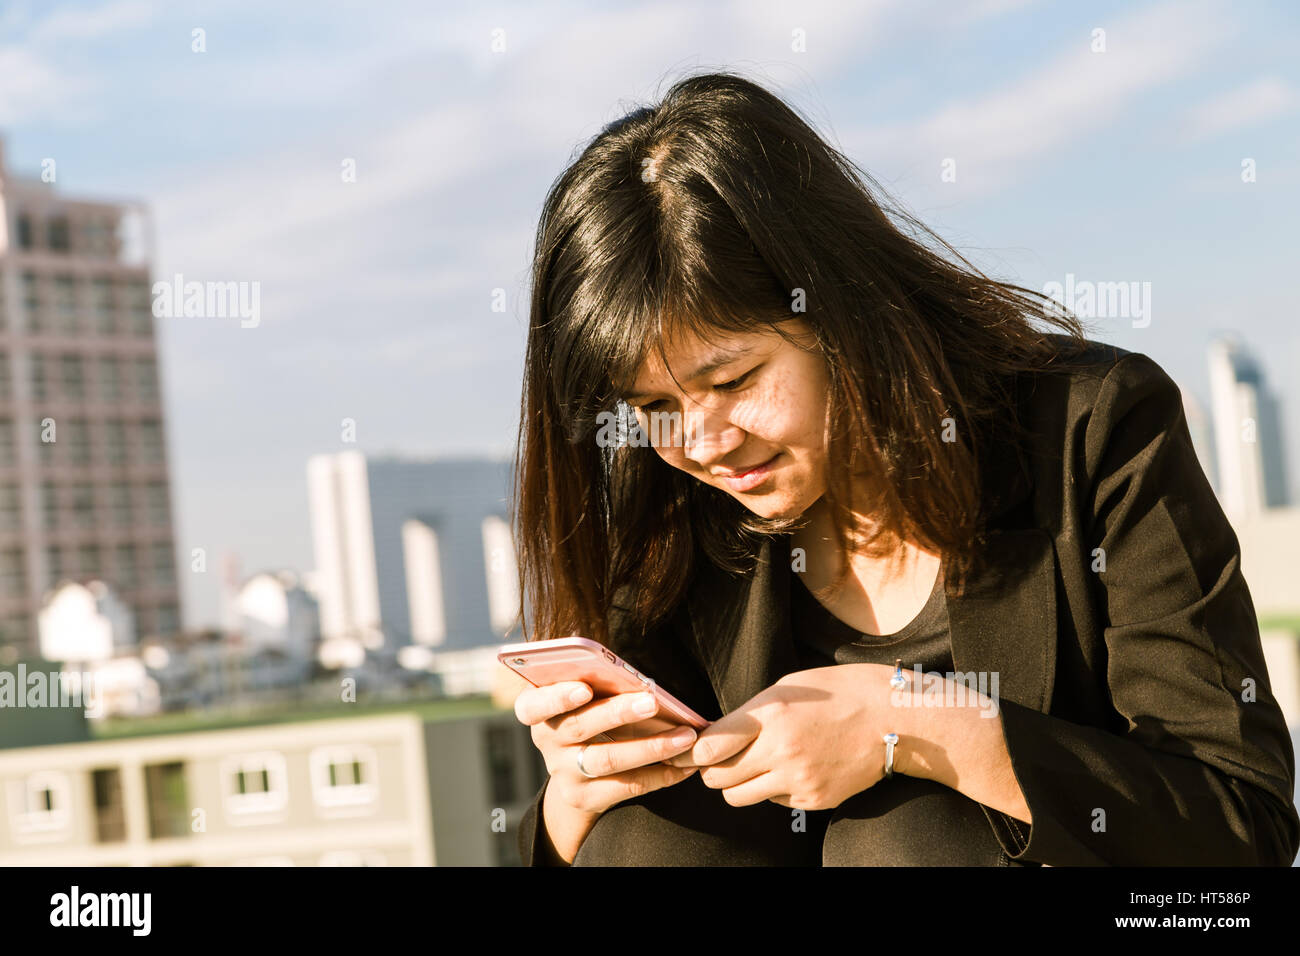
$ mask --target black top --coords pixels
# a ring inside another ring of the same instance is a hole
[[[929,865],[1024,865],[1008,861],[981,806],[960,792],[924,779],[896,776],[847,799],[834,812],[836,840],[823,846],[824,865],[893,865],[890,861],[923,860]],[[801,669],[856,663],[894,664],[900,657],[909,685],[916,683],[915,667],[949,676],[954,670],[943,573],[941,568],[926,604],[912,621],[891,635],[861,634],[832,614],[813,596],[798,574],[792,575],[791,596],[792,635]]]
[[[942,573],[940,569],[928,600],[916,617],[901,629],[889,635],[874,635],[858,632],[836,617],[813,596],[798,574],[792,575],[791,603],[793,635],[801,668],[805,669],[849,663],[873,663],[892,664],[901,657],[904,671],[910,671],[919,664],[925,672],[936,671],[945,674],[954,670]]]

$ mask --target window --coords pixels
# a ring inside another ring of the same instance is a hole
[[[31,218],[25,213],[19,215],[17,219],[17,239],[19,248],[23,250],[29,250],[33,248],[33,243],[34,239]]]
[[[185,779],[185,771],[183,761],[145,765],[146,794],[148,803],[150,834],[153,839],[190,835],[190,810]]]
[[[13,421],[9,419],[0,419],[0,461],[4,462],[6,466],[11,466],[16,463],[17,451]]]
[[[73,419],[68,421],[66,427],[68,459],[72,464],[87,464],[90,459],[90,445],[88,425],[86,419]]]
[[[72,274],[58,274],[53,279],[53,300],[58,331],[63,334],[74,335],[79,332],[80,325],[77,304],[77,280]]]
[[[119,528],[129,527],[132,522],[132,498],[130,485],[122,482],[116,482],[111,485],[109,490],[110,498],[109,503],[110,513],[113,525]]]
[[[276,813],[287,807],[288,789],[285,761],[281,753],[268,752],[232,756],[223,761],[221,773],[225,788],[225,803],[228,814],[236,817],[252,814]]]
[[[47,235],[49,249],[57,251],[68,251],[70,247],[70,231],[68,219],[62,216],[50,218]]]
[[[126,838],[125,814],[121,783],[121,774],[119,768],[102,768],[93,770],[91,775],[93,802],[95,813],[96,838],[99,843],[120,842]]]
[[[107,401],[116,401],[120,399],[120,367],[119,358],[112,356],[101,356],[99,360],[99,373],[100,397]]]
[[[92,280],[91,287],[91,308],[95,316],[97,332],[102,335],[114,335],[117,330],[117,320],[115,308],[115,299],[113,283],[111,277],[97,277]]]
[[[339,745],[315,748],[309,758],[314,797],[318,806],[324,808],[350,807],[354,808],[371,807],[378,802],[378,771],[376,754],[372,748],[359,745]]]
[[[145,420],[140,422],[141,460],[148,463],[160,463],[163,459],[163,452],[161,424],[158,420]]]
[[[10,531],[19,530],[21,519],[21,508],[20,493],[18,485],[8,482],[0,482],[0,531]]]
[[[9,400],[12,393],[12,383],[10,374],[9,355],[6,351],[0,351],[0,400]],[[0,307],[2,307],[3,299],[3,290],[0,288]],[[0,329],[3,329],[3,323],[0,321]]]
[[[159,397],[158,379],[155,359],[147,358],[137,358],[135,363],[137,394],[139,400],[146,402],[156,401]]]
[[[101,566],[100,547],[95,544],[80,545],[79,552],[80,575],[84,577],[99,577],[102,572]]]
[[[11,598],[25,596],[27,585],[24,551],[20,548],[7,548],[0,552],[0,594]]]
[[[32,617],[25,615],[17,614],[11,615],[0,621],[0,650],[7,644],[13,650],[22,649],[25,654],[25,647],[33,635]]]
[[[86,251],[97,257],[111,257],[113,253],[114,225],[111,220],[104,220],[96,218],[87,222],[82,230]]]
[[[82,357],[75,354],[66,354],[61,357],[61,386],[63,395],[69,398],[81,400],[85,397],[85,374]]]
[[[94,498],[92,486],[87,483],[79,483],[71,486],[72,504],[72,519],[74,527],[83,528],[94,528],[95,520]]]
[[[132,332],[137,336],[143,337],[153,335],[152,299],[150,285],[147,281],[139,280],[132,280],[128,283],[126,295],[128,312],[131,318]]]
[[[49,425],[44,424],[44,419],[35,422],[37,433],[36,438],[38,455],[40,463],[44,465],[49,465],[55,462],[58,451],[56,442],[57,434],[57,425],[52,418]]]
[[[104,437],[105,458],[109,464],[123,464],[126,460],[127,455],[126,434],[124,422],[120,420],[111,420],[104,423],[103,433]]]
[[[135,589],[139,584],[137,568],[136,547],[132,544],[121,544],[116,547],[115,561],[116,573],[116,582],[123,590]]]
[[[29,271],[24,271],[21,277],[22,293],[27,320],[27,328],[30,333],[38,334],[44,331],[43,315],[42,286],[40,278],[36,273]]]
[[[67,572],[67,567],[63,558],[63,552],[60,546],[55,545],[46,547],[46,560],[48,577],[51,586],[55,586]]]
[[[30,397],[37,400],[43,400],[49,397],[46,378],[45,356],[40,353],[32,352],[29,357],[29,375]]]
[[[154,587],[166,589],[172,587],[175,583],[175,568],[174,568],[172,547],[170,541],[161,543],[156,543],[152,546],[154,570]]]
[[[58,487],[53,481],[47,480],[42,482],[41,491],[44,519],[44,525],[47,530],[53,530],[59,528],[60,518],[62,513],[60,505]]]
[[[71,805],[69,780],[64,773],[52,771],[42,771],[30,775],[11,791],[11,818],[15,835],[19,836],[60,831],[68,827],[71,821]]]
[[[162,482],[149,482],[146,486],[146,497],[149,525],[156,527],[163,527],[169,525],[170,521],[166,485]]]

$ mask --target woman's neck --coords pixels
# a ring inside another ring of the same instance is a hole
[[[871,556],[850,548],[849,569],[844,585],[851,592],[857,592],[865,599],[900,587],[928,594],[933,585],[941,559],[940,555],[926,550],[913,542],[903,541],[885,556]],[[820,499],[804,513],[809,522],[791,536],[791,548],[802,548],[804,560],[802,578],[810,591],[827,593],[843,563],[842,554],[833,537],[833,529],[824,498]]]

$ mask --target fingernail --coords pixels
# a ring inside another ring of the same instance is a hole
[[[674,746],[682,746],[690,742],[695,739],[695,732],[690,728],[684,728],[673,735],[670,740]]]
[[[640,697],[636,702],[634,706],[634,711],[639,714],[646,715],[653,713],[657,708],[657,703],[653,696],[647,694]]]
[[[570,694],[568,699],[571,704],[580,704],[584,702],[588,699],[590,692],[588,688],[584,687],[573,690]]]

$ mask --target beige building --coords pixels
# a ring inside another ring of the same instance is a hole
[[[544,779],[545,770],[527,729],[512,714],[482,700],[433,703],[382,714],[330,717],[250,726],[160,733],[0,751],[0,866],[364,865],[371,866],[518,865],[517,830],[520,817]]]
[[[179,627],[180,613],[147,249],[148,221],[138,206],[70,199],[56,191],[57,171],[50,159],[38,178],[14,178],[6,168],[0,144],[0,658],[36,651],[37,619],[45,594],[62,580],[104,579],[130,605],[139,636],[171,633]]]

